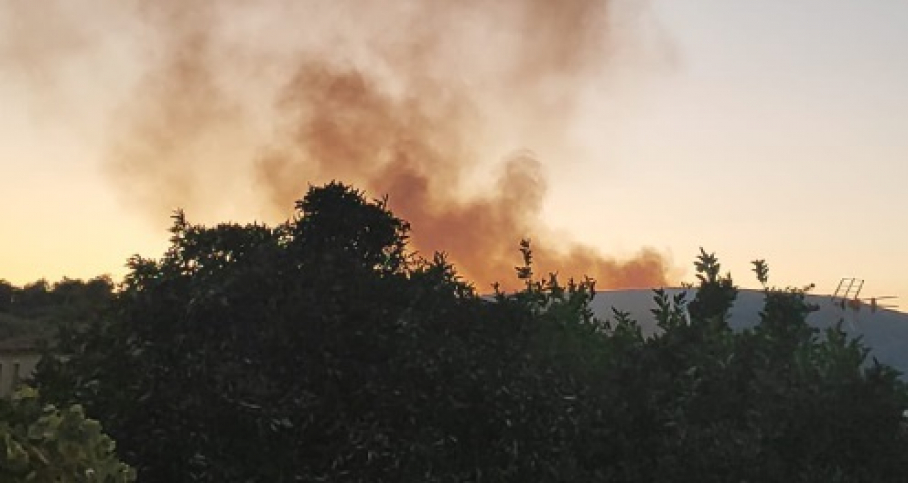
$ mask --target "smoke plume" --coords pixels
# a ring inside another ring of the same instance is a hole
[[[68,9],[66,3],[53,0],[41,4],[27,0],[8,0],[0,11],[0,72],[18,72],[30,82],[40,84],[52,82],[53,72],[57,66],[90,48],[90,37],[78,22],[73,21],[72,9]]]
[[[388,195],[392,211],[412,223],[412,244],[421,252],[445,251],[461,273],[483,291],[495,280],[514,287],[519,239],[533,238],[538,273],[557,269],[563,276],[591,275],[602,289],[667,285],[667,264],[657,252],[645,248],[631,259],[609,258],[588,247],[571,244],[543,226],[540,217],[546,193],[546,168],[568,161],[575,151],[568,138],[580,92],[607,69],[610,56],[620,42],[613,33],[616,5],[606,0],[459,0],[396,0],[385,2],[346,0],[268,0],[260,2],[181,0],[160,0],[115,7],[130,10],[142,27],[134,38],[145,69],[134,90],[116,112],[106,166],[127,200],[162,219],[175,206],[201,210],[220,205],[262,205],[270,216],[285,215],[308,185],[337,179],[366,190],[373,197]]]

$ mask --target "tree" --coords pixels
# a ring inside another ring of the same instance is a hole
[[[100,425],[96,420],[86,419],[81,406],[76,405],[58,409],[52,405],[42,405],[35,391],[25,386],[10,398],[0,400],[0,477],[2,481],[21,482],[125,483],[135,481],[136,477],[134,470],[117,459],[114,453],[114,442],[102,432]]]
[[[700,282],[696,299],[690,303],[689,310],[692,318],[703,321],[708,321],[717,325],[727,325],[728,313],[737,295],[737,290],[734,286],[730,273],[722,276],[720,272],[721,266],[715,254],[707,252],[701,248],[697,261],[695,262],[696,276]]]
[[[667,478],[719,481],[897,481],[908,467],[908,447],[903,416],[906,405],[906,389],[893,370],[878,364],[866,365],[867,350],[856,339],[850,339],[836,326],[822,336],[806,322],[808,315],[816,309],[806,301],[806,289],[784,289],[766,288],[768,268],[764,261],[755,261],[755,271],[764,288],[765,304],[758,327],[735,334],[716,324],[716,314],[727,313],[734,290],[730,276],[718,278],[715,261],[702,252],[697,267],[701,284],[694,301],[702,310],[691,312],[691,325],[675,324],[653,339],[647,348],[654,352],[646,369],[651,400],[661,400],[654,412],[668,430],[658,439],[660,458],[650,474],[657,480]],[[658,311],[662,316],[672,305],[661,303]]]
[[[50,284],[43,278],[22,287],[15,295],[15,302],[21,312],[29,314],[33,313],[50,304],[51,299]]]
[[[517,293],[496,292],[492,300],[480,297],[441,254],[423,260],[407,249],[408,224],[389,211],[384,200],[370,200],[350,186],[334,183],[309,189],[293,218],[278,226],[223,224],[210,227],[190,224],[182,212],[174,213],[170,247],[161,259],[131,258],[129,274],[111,304],[91,326],[60,335],[57,354],[43,359],[35,379],[43,395],[62,405],[79,402],[99,417],[119,445],[121,455],[148,482],[213,481],[405,481],[895,481],[908,471],[908,436],[902,426],[907,392],[891,368],[866,365],[864,347],[835,329],[821,337],[805,323],[809,310],[803,290],[766,289],[761,325],[752,330],[733,332],[725,320],[738,292],[730,275],[720,275],[719,259],[703,250],[695,263],[699,284],[692,300],[656,289],[653,309],[661,330],[646,338],[629,315],[615,309],[613,320],[598,320],[589,309],[596,289],[593,279],[560,281],[554,273],[537,279],[530,243],[520,243],[523,264],[515,271],[526,286]],[[768,270],[764,263],[756,275],[766,285]]]
[[[21,343],[40,345],[54,340],[59,330],[67,331],[85,324],[97,318],[110,303],[113,298],[114,284],[109,276],[99,276],[86,281],[67,278],[52,284],[42,279],[19,288],[0,279],[0,337],[18,339]]]
[[[8,313],[12,307],[13,300],[13,296],[15,287],[6,280],[0,279],[0,313]]]
[[[553,455],[563,452],[569,433],[559,434],[568,401],[553,389],[572,393],[573,383],[525,352],[533,338],[531,312],[521,304],[490,304],[466,285],[441,255],[426,261],[406,253],[407,224],[390,214],[383,201],[367,201],[359,191],[337,183],[309,190],[293,219],[276,227],[224,224],[211,228],[189,224],[182,213],[175,213],[171,246],[160,261],[133,257],[130,271],[109,315],[88,330],[59,340],[60,356],[44,359],[35,378],[44,393],[58,401],[79,401],[99,415],[121,445],[123,457],[136,466],[144,481],[430,481],[453,477],[528,478],[542,470],[555,474]]]

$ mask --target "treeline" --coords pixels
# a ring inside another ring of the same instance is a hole
[[[24,387],[9,397],[0,399],[0,481],[16,483],[35,482],[124,483],[135,481],[135,471],[116,457],[115,444],[103,431],[99,421],[86,417],[82,404],[74,403],[58,407],[41,398],[32,388]],[[71,333],[85,330],[91,322],[101,320],[114,299],[114,284],[109,277],[97,277],[86,281],[67,278],[52,284],[43,279],[20,287],[0,279],[0,342],[4,349],[55,351],[55,341]]]
[[[160,259],[134,257],[124,282],[88,323],[60,333],[56,347],[45,355],[32,383],[41,394],[41,405],[32,392],[0,405],[0,415],[16,424],[0,427],[0,481],[133,481],[133,467],[142,482],[649,482],[664,481],[739,482],[896,482],[908,475],[908,390],[893,369],[866,361],[867,349],[835,328],[820,333],[805,321],[814,308],[806,302],[804,289],[769,287],[767,263],[757,260],[753,269],[766,291],[760,325],[737,333],[726,322],[738,290],[715,256],[703,251],[694,263],[698,279],[690,298],[654,290],[654,313],[660,330],[647,338],[628,314],[616,309],[609,320],[598,320],[589,309],[595,283],[534,274],[531,244],[521,243],[522,262],[515,269],[524,289],[483,298],[440,254],[426,260],[413,254],[408,245],[408,223],[347,185],[335,183],[309,189],[291,220],[277,226],[224,224],[211,227],[190,224],[181,213],[175,214],[170,247]],[[116,442],[117,454],[97,423],[83,418],[83,407]]]
[[[23,286],[16,286],[0,278],[0,313],[6,313],[25,316],[37,316],[58,310],[65,307],[76,308],[83,308],[98,307],[110,301],[114,288],[114,284],[110,276],[101,276],[86,280],[66,278],[50,284],[46,279],[41,279]]]
[[[695,262],[698,280],[693,299],[654,291],[654,313],[661,330],[647,338],[629,315],[616,309],[610,320],[597,320],[589,310],[594,283],[534,275],[531,246],[524,242],[517,274],[526,287],[517,293],[497,293],[492,301],[479,295],[441,255],[427,260],[414,256],[407,246],[409,224],[351,187],[334,183],[309,189],[292,220],[278,226],[225,224],[212,227],[190,224],[180,212],[173,219],[171,246],[161,259],[132,258],[131,271],[109,309],[86,329],[61,336],[56,352],[44,358],[34,382],[45,399],[63,406],[79,403],[110,432],[123,459],[137,469],[140,481],[151,482],[566,482],[743,481],[841,482],[904,481],[908,470],[908,432],[905,425],[908,392],[892,368],[866,362],[867,349],[835,328],[820,334],[805,322],[811,308],[801,290],[766,287],[762,321],[755,329],[734,332],[726,319],[738,292],[713,255],[703,252]],[[760,260],[753,265],[759,281],[768,284],[768,266]]]
[[[80,326],[99,317],[102,310],[112,301],[115,285],[109,276],[101,276],[86,280],[65,278],[52,284],[44,279],[20,286],[14,285],[0,278],[0,339],[18,338],[33,339],[46,339],[53,338],[60,327]]]

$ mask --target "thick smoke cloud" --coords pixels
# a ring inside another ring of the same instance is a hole
[[[106,164],[112,180],[129,201],[161,219],[175,206],[204,210],[223,203],[262,205],[271,216],[284,215],[308,185],[336,179],[358,186],[377,198],[387,193],[393,210],[413,225],[412,242],[421,253],[444,250],[464,275],[484,290],[492,281],[513,281],[519,239],[533,238],[539,271],[555,270],[570,276],[592,275],[603,289],[668,284],[666,262],[657,252],[645,249],[629,260],[606,258],[589,247],[569,245],[541,224],[540,216],[546,192],[546,172],[575,153],[568,136],[581,91],[608,68],[610,55],[622,40],[614,34],[615,4],[605,0],[461,0],[401,0],[373,2],[351,0],[241,1],[161,0],[108,6],[130,12],[138,26],[133,38],[144,70],[133,92],[115,112]],[[255,184],[245,199],[240,186]]]

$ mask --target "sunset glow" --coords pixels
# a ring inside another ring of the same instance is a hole
[[[364,7],[358,2],[226,2],[190,8],[176,0],[139,8],[129,2],[101,1],[97,12],[82,11],[63,2],[8,1],[0,9],[0,276],[18,285],[39,278],[122,276],[129,255],[159,256],[166,246],[170,211],[182,206],[192,222],[283,220],[307,185],[336,178],[365,189],[375,198],[388,193],[392,210],[413,223],[414,241],[422,251],[445,250],[483,290],[495,279],[512,279],[521,236],[534,239],[543,268],[577,276],[589,270],[608,286],[673,285],[692,279],[691,264],[701,246],[717,255],[741,286],[756,287],[749,261],[766,258],[773,284],[802,286],[815,282],[818,293],[831,293],[842,276],[864,278],[866,296],[896,295],[903,310],[908,296],[908,99],[908,4],[811,0],[800,3],[654,0],[644,9],[622,1],[533,2],[516,0],[496,3],[391,2],[396,7]]]

